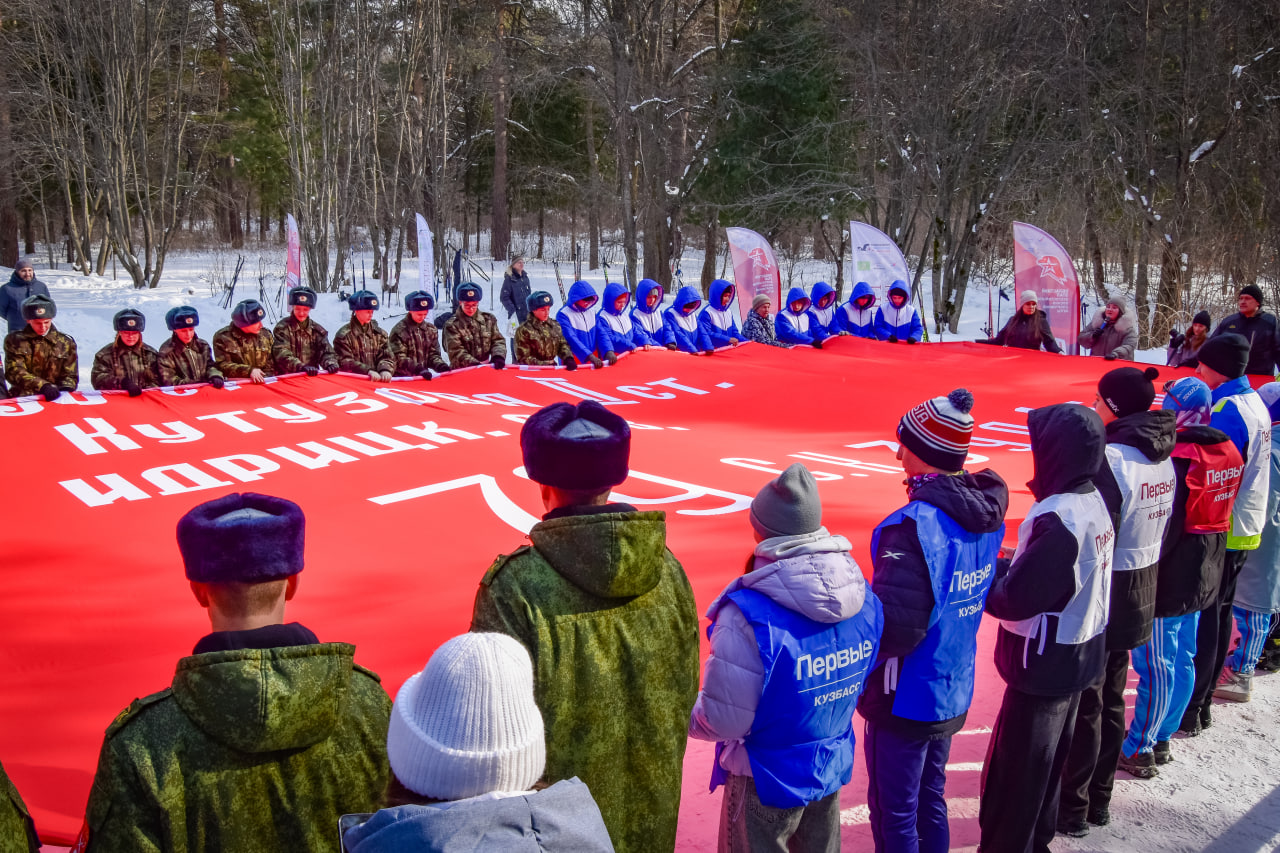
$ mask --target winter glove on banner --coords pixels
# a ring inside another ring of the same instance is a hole
[[[1170,329],[1170,347],[1175,349],[1180,346],[1185,340],[1185,336],[1181,334],[1175,329]]]
[[[428,381],[432,380],[433,376],[430,370],[423,370],[420,374],[421,378]]]
[[[314,377],[318,376],[319,370],[316,366],[303,366],[303,371],[306,376],[314,378]]]
[[[595,369],[600,369],[603,367],[603,363],[601,359],[593,353],[589,356],[589,360],[592,365]]]
[[[605,358],[608,362],[610,366],[615,366],[618,362],[618,357],[615,352],[611,351],[606,353]]]
[[[571,371],[575,371],[578,369],[578,365],[576,359],[570,358],[564,361],[564,366],[566,370]]]
[[[326,371],[329,375],[333,375],[338,373],[340,368],[336,365],[332,365],[325,367]]]
[[[505,368],[506,364],[505,358],[501,356],[493,356],[491,361],[495,370],[501,370]]]
[[[919,343],[919,340],[914,338],[907,338],[907,343],[913,345]]]
[[[126,379],[122,384],[122,389],[126,391],[129,397],[137,397],[141,395],[142,390],[139,384],[135,381],[131,379]]]
[[[815,339],[812,344],[813,347],[817,349],[823,349],[823,343],[821,340]]]
[[[898,342],[898,338],[896,334],[892,334],[886,339],[890,343],[894,343]]]
[[[673,343],[669,343],[665,345],[667,350],[673,351],[677,350],[677,345]]]
[[[45,383],[40,390],[40,394],[44,396],[45,400],[49,402],[55,401],[61,395],[61,390],[56,386],[50,383]]]
[[[439,373],[446,373],[451,370],[451,366],[446,364],[442,364],[434,369]]]
[[[224,378],[220,376],[212,376],[208,381],[210,385],[216,389],[222,389],[225,384]]]
[[[1104,360],[1113,361],[1118,359],[1117,354],[1113,353],[1109,353],[1104,356]]]

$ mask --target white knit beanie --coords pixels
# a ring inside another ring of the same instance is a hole
[[[452,638],[437,649],[422,672],[411,676],[399,691],[392,710],[386,743],[390,767],[403,786],[427,798],[451,801],[495,791],[528,791],[542,776],[545,765],[544,722],[534,699],[532,666],[528,653],[518,641],[503,634],[469,633]]]
[[[1032,290],[1025,290],[1020,294],[1019,308],[1029,302],[1038,302],[1038,298],[1036,292]]]

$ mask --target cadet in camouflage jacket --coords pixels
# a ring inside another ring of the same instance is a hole
[[[439,372],[447,372],[449,367],[442,357],[439,345],[439,337],[436,327],[429,321],[417,322],[407,314],[392,329],[389,340],[390,348],[396,363],[395,376],[419,376],[425,370],[430,369]]]
[[[291,313],[277,323],[273,331],[274,340],[272,354],[277,374],[298,373],[309,367],[335,372],[339,369],[339,361],[334,348],[329,341],[328,334],[324,327],[309,318],[305,321],[300,321]]]
[[[197,336],[187,343],[182,342],[175,334],[161,345],[158,352],[158,366],[162,385],[171,386],[206,382],[215,378],[222,379],[223,375],[214,362],[210,344]]]
[[[340,328],[334,339],[334,347],[341,370],[353,373],[393,373],[397,366],[391,350],[387,333],[380,328],[375,320],[371,319],[367,324],[363,324],[353,317],[349,323]]]
[[[531,313],[517,328],[514,344],[516,363],[530,365],[554,365],[558,356],[564,365],[576,367],[577,362],[557,320],[552,319],[540,320]]]
[[[499,331],[494,315],[480,311],[468,318],[459,306],[446,323],[444,329],[444,345],[451,367],[458,368],[479,365],[497,358],[505,362],[507,352],[505,340]]]
[[[5,375],[12,397],[18,397],[39,394],[43,385],[50,384],[65,392],[74,391],[78,384],[78,360],[76,342],[52,326],[45,336],[37,335],[28,324],[24,329],[7,334],[4,343],[4,357]]]
[[[135,346],[126,346],[117,336],[116,340],[95,354],[91,375],[92,387],[98,390],[127,390],[130,382],[140,388],[155,387],[161,385],[158,362],[158,352],[140,340]]]
[[[275,376],[272,354],[273,342],[272,334],[264,328],[253,334],[247,334],[233,323],[214,333],[212,344],[217,369],[227,378],[249,378],[252,369],[260,369],[265,376]]]
[[[40,846],[33,822],[23,800],[5,772],[3,766],[0,766],[0,853],[35,853]]]

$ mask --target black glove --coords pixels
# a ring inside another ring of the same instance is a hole
[[[129,397],[137,397],[141,395],[142,389],[138,383],[131,379],[127,379],[122,382],[122,390],[126,391]]]
[[[593,353],[588,357],[588,358],[593,367],[597,369],[601,369],[603,367],[603,363],[601,359]]]
[[[564,366],[566,370],[571,371],[575,371],[578,369],[578,365],[576,359],[572,357],[564,360]]]
[[[420,374],[421,378],[428,381],[434,379],[430,370],[423,370]]]
[[[41,387],[40,392],[44,397],[46,401],[51,402],[57,400],[61,393],[61,390],[56,386],[50,383],[46,383]]]
[[[618,357],[616,353],[612,351],[606,352],[605,358],[608,362],[610,366],[615,366],[618,362]]]
[[[505,368],[506,364],[505,358],[501,356],[492,356],[491,362],[495,370],[501,370]]]
[[[325,369],[329,375],[333,375],[339,372],[340,368],[338,365],[328,365]]]
[[[920,342],[916,339],[912,338],[908,338],[907,341],[908,344],[916,344]]]
[[[823,348],[823,342],[818,339],[814,339],[812,345],[814,348],[821,349]]]
[[[886,339],[890,343],[894,343],[898,342],[898,338],[897,338],[896,334],[892,334]]]
[[[303,366],[303,371],[306,376],[311,377],[316,377],[319,372],[319,368],[312,366]]]
[[[451,370],[451,366],[442,362],[438,365],[433,368],[436,373],[446,373]]]
[[[664,346],[669,350],[673,351],[677,350],[677,345],[674,343],[669,343]]]
[[[210,385],[216,389],[221,389],[224,387],[225,381],[224,377],[220,376],[211,376],[208,381]]]
[[[1175,349],[1183,344],[1185,340],[1185,336],[1179,333],[1176,330],[1170,329],[1170,347]]]
[[[1118,356],[1114,353],[1109,353],[1104,356],[1104,360],[1112,361],[1117,360]]]

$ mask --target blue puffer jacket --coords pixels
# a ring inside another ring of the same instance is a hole
[[[700,326],[696,312],[702,297],[698,290],[691,286],[684,286],[677,294],[673,305],[663,312],[664,327],[669,337],[669,342],[674,342],[679,350],[690,353],[713,351],[714,346],[709,336]]]
[[[629,311],[630,303],[630,294],[628,288],[620,282],[611,282],[606,285],[602,309],[597,315],[597,323],[605,328],[610,338],[613,350],[619,354],[634,350],[637,345],[634,338],[634,325]],[[616,301],[623,296],[628,296],[628,302],[620,312],[615,307]]]
[[[734,292],[734,285],[724,279],[716,279],[711,284],[709,301],[700,314],[698,320],[699,330],[706,333],[715,347],[729,346],[732,339],[738,341],[743,339],[736,318],[737,311],[733,306],[732,295],[729,305],[722,308],[721,304],[726,291]]]
[[[441,804],[401,806],[379,810],[366,822],[345,832],[346,849],[354,853],[461,853],[481,850],[535,853],[566,851],[589,853],[610,853],[614,850],[600,812],[585,784],[575,777],[558,782],[541,791],[497,798],[487,795]]]
[[[858,282],[854,288],[850,300],[837,309],[831,328],[832,332],[843,332],[859,337],[878,340],[875,328],[876,305],[876,296],[868,282]],[[870,297],[864,308],[858,308],[856,302],[863,297]]]
[[[614,352],[612,339],[606,327],[590,312],[599,298],[591,284],[584,281],[576,281],[570,287],[567,301],[557,314],[557,319],[561,326],[565,337],[577,360],[581,363],[588,362],[593,352],[602,357],[609,352]],[[578,310],[576,303],[588,299],[592,301],[585,310]]]
[[[876,310],[875,329],[878,338],[884,340],[894,337],[899,341],[919,342],[923,337],[923,327],[919,316],[911,302],[910,288],[901,280],[893,282],[888,291],[890,298],[896,293],[902,294],[905,298],[902,308],[893,307],[891,300]]]
[[[810,294],[811,303],[808,312],[811,322],[811,329],[822,332],[822,339],[837,334],[839,330],[832,328],[838,308],[836,304],[838,297],[833,287],[824,281],[819,281],[813,287]]]
[[[792,287],[788,293],[785,306],[775,316],[775,328],[778,340],[792,344],[803,344],[812,346],[815,341],[821,341],[828,336],[820,329],[816,328],[809,314],[810,299],[801,287]],[[803,306],[798,313],[793,313],[791,306],[798,301],[803,302]]]
[[[672,342],[665,328],[662,310],[662,287],[658,282],[646,278],[639,281],[631,313],[633,340],[637,346],[663,346]],[[651,308],[647,305],[648,295],[656,289],[660,295],[657,304]]]

